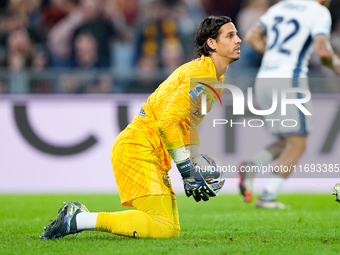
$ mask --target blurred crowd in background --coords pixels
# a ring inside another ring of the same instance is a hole
[[[269,7],[277,2],[272,0],[111,0],[0,0],[0,94],[13,93],[150,93],[173,71],[182,64],[193,59],[194,35],[199,23],[208,15],[226,15],[232,18],[242,40],[248,30]],[[236,76],[246,74],[254,78],[262,57],[243,41],[241,47],[241,59],[233,64],[227,75]],[[331,42],[336,52],[340,55],[340,0],[332,0],[330,8],[333,21]],[[315,54],[310,62],[311,76],[320,77],[332,75],[331,71],[324,69]],[[326,87],[325,92],[331,92],[338,88]]]

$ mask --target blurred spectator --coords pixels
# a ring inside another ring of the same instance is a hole
[[[72,58],[72,67],[79,68],[92,68],[105,66],[101,63],[101,59],[98,56],[98,52],[97,41],[91,34],[85,33],[78,35],[75,40],[75,55],[73,60]]]
[[[126,13],[128,8],[136,8],[136,0],[124,1],[123,5],[121,0],[100,0],[104,2],[102,2],[102,19],[107,22],[114,28],[115,32],[114,37],[115,35],[114,41],[118,40],[126,42],[133,40],[134,33],[133,28],[127,25],[127,18]],[[133,17],[131,15],[130,19]],[[125,9],[125,14],[124,12]]]
[[[51,28],[66,16],[69,6],[69,1],[67,0],[50,0],[50,4],[43,9],[42,14],[42,18],[40,24],[40,28],[45,37]]]
[[[8,10],[5,10],[0,17],[0,42],[2,47],[6,47],[7,39],[7,37],[11,31],[19,29],[25,28],[27,23],[27,20],[26,16],[16,14]]]
[[[50,79],[42,78],[38,75],[43,73],[49,62],[49,58],[47,52],[43,49],[38,48],[40,49],[35,49],[34,51],[31,70],[32,70],[33,77],[31,78],[30,87],[30,92],[33,93],[37,94],[44,93],[53,93],[53,85],[51,80]],[[36,75],[39,77],[35,78],[35,76]]]
[[[79,34],[86,33],[91,34],[95,39],[98,45],[97,49],[100,60],[105,67],[109,67],[111,63],[111,45],[112,41],[124,38],[123,33],[130,34],[125,29],[125,19],[115,3],[115,0],[101,0],[97,1],[93,0],[81,0],[79,5],[77,0],[64,0],[67,5],[68,15],[53,27],[47,37],[47,41],[51,54],[52,62],[53,66],[62,67],[69,67],[71,58],[75,57],[75,39]]]
[[[123,15],[127,25],[131,25],[134,26],[137,18],[138,16],[138,12],[139,8],[138,4],[138,0],[128,0],[130,1],[122,0],[108,0],[113,3],[110,5],[115,6],[115,7],[118,11],[119,9],[122,15]]]
[[[83,9],[79,5],[79,0],[64,0],[64,3],[68,12],[67,16],[60,20],[57,24],[53,26],[47,35],[47,45],[49,49],[51,57],[52,66],[57,67],[66,67],[70,65],[72,48],[72,39],[75,29],[80,26],[84,20]]]
[[[163,67],[167,75],[169,75],[177,68],[184,63],[184,52],[182,46],[179,42],[178,40],[167,40],[164,44],[162,48],[161,56],[163,65]]]
[[[72,62],[72,67],[77,69],[77,73],[72,74],[68,74],[62,77],[60,86],[62,92],[69,93],[108,93],[112,92],[113,86],[113,82],[109,74],[101,74],[96,72],[96,68],[104,66],[100,59],[98,53],[98,47],[97,42],[94,37],[90,34],[83,33],[77,36],[75,40],[75,56]]]
[[[33,55],[32,52],[32,44],[27,31],[23,29],[19,29],[11,32],[10,33],[7,39],[7,50],[5,58],[2,63],[2,66],[7,67],[12,71],[18,72],[23,69],[32,66]]]
[[[155,58],[157,68],[158,67],[164,67],[164,60],[161,55],[162,47],[169,41],[181,44],[178,34],[178,28],[175,20],[170,17],[170,10],[167,6],[165,1],[153,1],[150,3],[150,7],[146,16],[143,20],[143,24],[137,29],[136,61],[138,64],[139,59],[147,56]]]
[[[40,16],[40,12],[39,8],[41,3],[41,0],[12,0],[9,4],[8,9],[9,13],[12,13],[16,18],[20,20],[21,18],[22,22],[20,28],[26,28],[29,33],[31,38],[34,42],[34,43],[38,43],[42,42],[41,32],[39,30]]]
[[[137,77],[133,79],[130,85],[128,92],[133,93],[148,93],[154,91],[166,77],[182,64],[185,58],[184,53],[182,46],[176,38],[168,38],[164,40],[163,45],[161,49],[160,58],[162,65],[162,69],[159,69],[159,60],[155,54],[145,54],[140,57],[137,62],[136,67],[136,71]]]
[[[149,55],[144,55],[139,58],[136,68],[138,79],[135,80],[132,85],[141,89],[140,91],[146,90],[145,89],[145,87],[148,87],[152,89],[158,86],[158,85],[154,78],[156,76],[157,70],[157,61],[155,56]]]
[[[240,11],[238,14],[236,19],[237,27],[240,38],[244,38],[249,29],[256,23],[257,23],[259,18],[266,12],[269,7],[268,2],[268,0],[247,0],[244,4],[244,6]]]
[[[29,25],[32,26],[37,27],[40,25],[41,21],[41,16],[40,7],[42,3],[42,0],[28,0],[22,1],[22,0],[18,2],[23,2],[25,12],[29,21]]]
[[[40,70],[47,66],[48,62],[48,58],[46,53],[43,49],[37,50],[37,48],[32,42],[26,29],[18,29],[10,32],[7,38],[7,42],[6,53],[3,61],[2,62],[2,66],[7,67],[12,71],[16,72],[26,68],[36,68]]]
[[[98,45],[97,49],[98,53],[98,57],[105,67],[109,67],[111,59],[110,56],[110,50],[112,39],[116,39],[119,35],[116,28],[114,27],[114,23],[112,19],[110,20],[105,19],[105,16],[103,16],[103,10],[104,4],[98,4],[98,2],[94,0],[83,0],[82,5],[83,9],[84,21],[75,31],[73,35],[73,42],[78,35],[82,33],[88,33],[92,34],[96,41]],[[75,44],[73,43],[73,49],[72,53],[75,54]]]
[[[38,28],[34,25],[39,22],[38,19],[34,19],[33,16],[39,16],[38,12],[38,8],[41,0],[31,0],[25,1],[19,0],[15,1],[11,0],[13,1],[9,1],[7,7],[0,16],[0,45],[4,47],[6,46],[7,38],[11,31],[22,29],[25,29],[28,33],[33,43],[42,43],[42,38]],[[37,15],[33,15],[34,12]],[[35,23],[33,21],[35,20]]]
[[[24,29],[19,29],[11,32],[10,33],[7,40],[7,50],[4,59],[1,64],[2,66],[8,68],[11,72],[10,74],[11,78],[10,80],[11,92],[18,91],[18,92],[23,91],[37,93],[48,93],[52,92],[52,86],[51,82],[47,80],[43,80],[33,81],[30,84],[28,77],[22,71],[29,69],[36,72],[42,71],[46,67],[48,63],[48,57],[46,53],[43,49],[37,50],[32,43],[27,31]],[[2,86],[7,85],[3,81]],[[27,86],[27,89],[23,88],[23,86]]]
[[[6,46],[6,51],[4,59],[2,61],[1,66],[6,68],[10,71],[8,74],[9,76],[7,81],[2,81],[2,87],[6,86],[6,90],[12,93],[29,93],[29,87],[26,75],[21,72],[32,65],[33,56],[32,51],[32,44],[28,34],[25,29],[18,29],[10,32],[7,38]]]
[[[193,58],[193,38],[197,26],[206,15],[226,15],[233,18],[242,39],[249,28],[268,7],[279,0],[242,0],[238,1],[228,0],[103,0],[1,0],[0,5],[0,64],[14,72],[0,72],[0,93],[51,93],[61,90],[72,93],[100,93],[113,91],[113,80],[111,75],[105,75],[100,70],[117,72],[114,92],[152,92],[166,76],[178,66]],[[232,66],[227,75],[253,77],[262,57],[243,41],[241,48],[242,58]],[[335,50],[339,48],[340,18],[339,14],[340,0],[332,0],[330,8],[333,21],[333,30],[332,43]],[[45,72],[47,66],[79,69],[81,73],[79,77],[71,72],[63,76],[60,81],[53,83],[55,87],[52,89],[51,82]],[[311,77],[332,75],[320,65],[319,60],[314,61],[312,56],[311,67]],[[126,77],[136,71],[136,78]],[[334,85],[330,85],[328,91],[334,91]]]
[[[8,3],[7,7],[7,11],[14,14],[14,15],[23,17],[27,17],[27,13],[25,7],[25,2],[21,0],[14,1],[12,0]]]
[[[160,85],[163,80],[163,71],[157,68],[158,63],[155,56],[147,55],[142,55],[139,59],[136,65],[136,76],[132,77],[129,84],[127,91],[129,93],[150,93],[156,89]]]
[[[206,15],[202,5],[198,0],[182,0],[171,9],[171,16],[177,23],[178,32],[179,36],[181,42],[185,57],[182,62],[190,61],[193,57],[194,37],[196,30],[201,21],[203,20]]]

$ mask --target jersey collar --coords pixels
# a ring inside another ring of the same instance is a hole
[[[208,69],[212,71],[212,75],[214,78],[215,76],[217,80],[221,81],[221,79],[224,79],[224,75],[223,75],[218,78],[216,73],[216,69],[215,65],[212,60],[211,57],[209,57],[202,55],[201,57],[201,61],[206,65]]]
[[[203,63],[208,66],[206,67],[213,72],[213,76],[216,77],[216,68],[211,58],[206,56],[202,55],[202,59],[201,57]]]

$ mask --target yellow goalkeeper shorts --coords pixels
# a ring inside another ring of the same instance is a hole
[[[171,185],[169,177],[167,173],[171,167],[171,163],[160,142],[160,137],[152,134],[148,138],[145,132],[128,127],[118,135],[113,145],[111,153],[111,160],[122,205],[125,206],[132,206],[132,201],[137,198],[150,195],[171,195]]]

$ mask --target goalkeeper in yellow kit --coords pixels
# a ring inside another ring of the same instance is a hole
[[[137,209],[118,212],[110,212],[90,213],[85,206],[78,202],[67,203],[61,208],[57,217],[45,230],[40,239],[52,239],[79,232],[83,230],[100,230],[123,236],[145,238],[163,238],[178,237],[181,233],[176,200],[168,174],[171,167],[171,158],[176,163],[177,167],[183,178],[185,192],[188,197],[192,195],[197,202],[201,200],[207,201],[211,197],[216,196],[215,192],[207,185],[203,178],[193,174],[194,168],[190,158],[200,155],[199,138],[197,129],[204,116],[201,112],[201,98],[197,92],[198,83],[192,81],[204,79],[206,89],[211,91],[207,97],[207,103],[214,101],[222,94],[223,89],[214,89],[215,84],[224,82],[223,74],[228,70],[229,65],[240,58],[240,39],[237,34],[237,30],[229,18],[224,16],[209,16],[202,21],[195,35],[195,50],[199,58],[181,66],[170,75],[144,103],[139,113],[128,127],[118,135],[112,148],[111,159],[122,205],[133,207]]]

